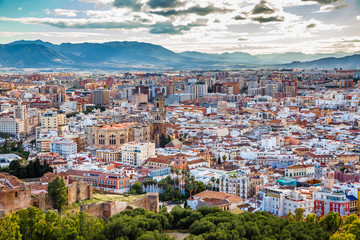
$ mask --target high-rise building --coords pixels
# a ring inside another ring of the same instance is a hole
[[[108,106],[110,103],[110,94],[109,90],[106,89],[102,87],[100,87],[92,92],[92,103],[98,106]]]

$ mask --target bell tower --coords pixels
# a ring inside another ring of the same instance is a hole
[[[158,92],[155,97],[154,100],[154,107],[152,112],[153,120],[153,125],[154,139],[157,145],[159,145],[160,141],[160,137],[162,134],[166,135],[166,115],[165,98],[162,92]]]

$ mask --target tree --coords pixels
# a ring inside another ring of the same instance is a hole
[[[316,214],[314,213],[310,214],[309,213],[306,217],[306,220],[304,220],[308,223],[316,223]]]
[[[295,211],[295,219],[297,222],[302,221],[303,221],[304,217],[304,209],[302,208],[296,208]]]
[[[143,193],[142,188],[142,186],[140,182],[138,181],[136,181],[132,186],[130,192],[130,193],[135,194],[141,194]]]
[[[225,162],[227,160],[227,156],[225,155],[222,156],[223,162]]]
[[[292,212],[290,210],[286,216],[286,220],[287,219],[291,221],[294,221],[295,219],[295,218]]]
[[[20,228],[18,224],[17,223],[18,219],[14,219],[16,218],[14,216],[10,217],[11,216],[6,216],[2,218],[0,218],[0,239],[16,240],[20,240],[22,239],[21,237]]]
[[[167,138],[163,133],[160,137],[159,142],[159,144],[161,148],[165,148],[165,145],[169,143],[171,140],[171,138],[168,134]]]
[[[339,213],[329,212],[326,217],[320,220],[320,225],[327,231],[335,232],[339,230],[342,225],[343,222],[343,218],[337,214]]]
[[[60,178],[58,175],[54,180],[48,183],[48,192],[51,199],[53,203],[53,207],[59,211],[60,212],[67,203],[68,199],[67,187],[66,186],[64,179]]]
[[[341,233],[341,234],[338,232],[337,232],[332,236],[331,235],[330,240],[356,240],[356,236],[350,233]]]
[[[217,164],[220,165],[221,165],[221,159],[219,155]]]

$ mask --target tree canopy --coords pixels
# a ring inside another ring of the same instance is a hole
[[[223,211],[215,207],[202,207],[195,211],[187,208],[175,207],[169,212],[165,210],[157,214],[143,209],[125,210],[109,218],[105,221],[88,215],[83,212],[61,216],[51,210],[44,213],[39,209],[33,207],[20,210],[11,215],[0,219],[0,239],[70,239],[120,240],[151,239],[158,240],[162,239],[169,240],[174,239],[165,233],[180,230],[191,233],[185,240],[197,240],[201,239],[210,240],[214,239],[269,240],[275,239],[312,240],[327,240],[332,236],[331,240],[344,239],[358,239],[356,226],[359,219],[351,219],[343,226],[350,225],[343,233],[329,231],[327,227],[319,223],[308,221],[295,221],[277,217],[265,212],[234,214],[228,211]],[[335,219],[332,215],[328,220]]]

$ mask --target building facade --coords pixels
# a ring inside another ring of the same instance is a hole
[[[156,156],[155,155],[155,143],[151,142],[130,142],[123,145],[122,144],[121,151],[121,160],[123,163],[135,166],[141,166],[148,158]]]

